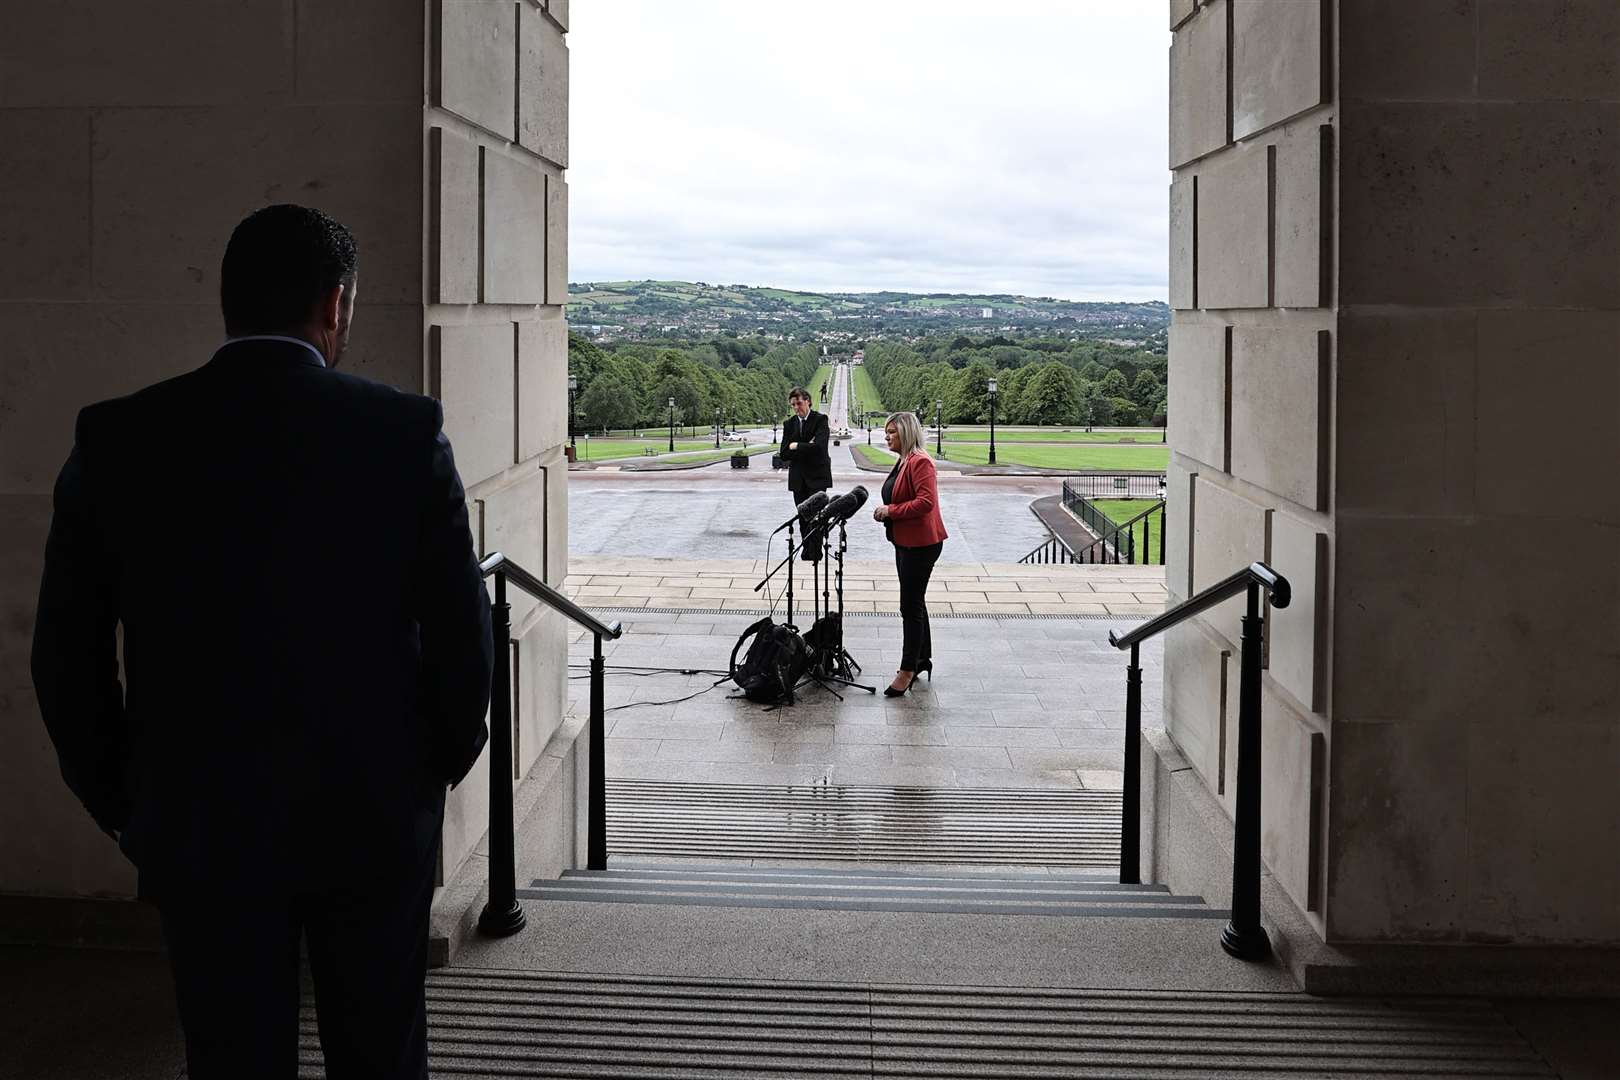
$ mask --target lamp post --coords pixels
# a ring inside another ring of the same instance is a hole
[[[674,453],[674,415],[675,399],[671,396],[668,400],[669,418],[669,452]]]
[[[576,428],[575,421],[575,398],[578,385],[577,377],[571,374],[568,379],[569,403],[569,441],[571,447],[576,446],[575,432]]]
[[[987,389],[989,404],[990,434],[988,465],[996,465],[995,430],[995,401],[997,389],[997,381],[993,377],[988,380]]]
[[[936,457],[942,457],[942,399],[936,399]]]
[[[715,411],[715,424],[714,428],[715,436],[715,448],[719,450],[720,444],[721,431],[722,411],[718,406]]]

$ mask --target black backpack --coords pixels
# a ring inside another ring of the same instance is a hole
[[[776,624],[767,615],[748,627],[737,641],[730,658],[730,676],[748,700],[763,703],[775,703],[789,696],[810,662],[810,651],[803,638],[790,627]],[[752,636],[752,640],[740,664],[737,656]]]

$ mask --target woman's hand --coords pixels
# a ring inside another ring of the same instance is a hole
[[[886,505],[879,505],[874,510],[873,514],[874,520],[881,522],[887,520],[890,515],[890,508]]]

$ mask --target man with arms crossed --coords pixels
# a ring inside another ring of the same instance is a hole
[[[39,702],[67,784],[138,869],[141,896],[159,906],[193,1078],[292,1077],[297,1071],[300,936],[306,940],[328,1077],[426,1077],[424,981],[428,919],[446,787],[463,778],[484,746],[493,654],[488,600],[472,546],[464,497],[436,401],[337,372],[355,305],[357,249],[349,230],[317,211],[285,204],[258,210],[234,229],[220,268],[226,342],[197,370],[79,413],[75,445],[57,483],[32,657]]]
[[[789,463],[788,485],[796,506],[817,491],[825,491],[832,487],[828,416],[812,410],[809,392],[800,386],[790,392],[789,403],[794,414],[784,423],[780,456]],[[820,559],[821,535],[811,537],[805,545],[802,557],[807,560]]]

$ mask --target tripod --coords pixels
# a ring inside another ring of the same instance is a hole
[[[827,625],[834,629],[833,640],[821,642],[811,672],[829,681],[875,693],[875,688],[858,683],[855,676],[863,669],[844,646],[843,636],[844,580],[844,560],[847,549],[847,530],[845,520],[838,521],[838,539],[836,550],[831,543],[824,544],[822,582],[822,616],[829,619]],[[837,604],[836,619],[831,618],[834,614],[827,587],[833,583]]]

